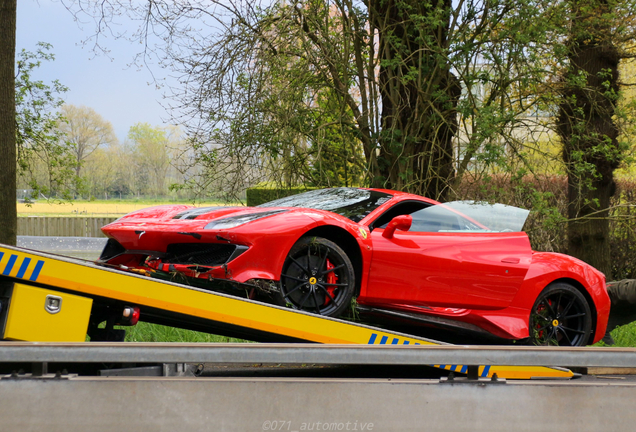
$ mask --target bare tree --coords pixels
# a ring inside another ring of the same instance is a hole
[[[550,20],[544,11],[549,2],[538,0],[517,3],[504,0],[437,2],[433,4],[407,0],[357,2],[348,0],[308,0],[291,4],[287,2],[246,2],[149,0],[136,6],[114,0],[93,1],[79,1],[83,11],[97,17],[96,45],[105,26],[120,13],[143,21],[136,38],[144,43],[144,55],[160,55],[165,65],[180,73],[182,86],[174,91],[175,100],[201,161],[207,164],[203,174],[227,172],[229,168],[246,173],[239,182],[230,180],[228,184],[246,186],[262,178],[284,183],[319,183],[331,177],[320,174],[320,170],[333,170],[333,165],[321,157],[337,147],[343,156],[340,165],[348,174],[361,164],[365,174],[361,183],[412,191],[443,199],[456,181],[454,159],[461,156],[460,175],[483,145],[490,143],[492,148],[510,143],[519,145],[508,133],[534,103],[524,92],[546,77],[542,65],[533,62],[546,41]],[[454,143],[459,139],[468,142],[455,154]],[[480,86],[488,91],[476,98],[472,91]]]

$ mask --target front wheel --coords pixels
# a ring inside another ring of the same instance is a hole
[[[536,345],[583,346],[587,344],[591,335],[592,316],[590,307],[586,299],[580,291],[567,283],[553,283],[543,290],[535,302],[530,315],[530,342]]]
[[[355,291],[355,275],[353,265],[344,251],[336,244],[324,238],[307,236],[302,238],[292,247],[284,264],[280,280],[281,294],[286,302],[296,309],[314,312],[321,315],[335,317],[340,315],[349,307]]]

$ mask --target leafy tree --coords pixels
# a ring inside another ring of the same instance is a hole
[[[100,115],[90,107],[82,106],[67,105],[62,105],[60,114],[64,117],[64,122],[59,122],[59,130],[64,137],[65,142],[70,145],[75,159],[75,173],[78,179],[81,177],[81,171],[82,165],[89,156],[99,147],[115,143],[117,139],[114,133],[111,123],[107,121]]]
[[[363,151],[350,125],[354,121],[350,109],[342,104],[328,90],[319,94],[314,103],[321,109],[315,111],[310,124],[316,129],[308,153],[312,163],[306,182],[313,185],[330,187],[343,186],[356,186],[364,184],[365,165]]]
[[[154,127],[147,123],[137,123],[130,128],[128,138],[132,144],[132,158],[131,162],[135,167],[138,189],[141,193],[164,196],[168,190],[167,177],[172,157],[171,149],[174,148],[174,143],[179,140],[179,129]]]
[[[139,5],[115,0],[78,2],[102,24],[105,11],[143,20],[137,38],[146,43],[144,55],[160,55],[164,63],[181,75],[183,87],[174,96],[188,123],[188,131],[202,186],[219,185],[231,194],[264,177],[287,185],[315,179],[316,184],[329,184],[336,176],[338,160],[320,149],[355,149],[350,155],[364,154],[364,184],[408,190],[440,199],[456,195],[467,176],[484,181],[503,174],[526,195],[535,198],[528,206],[539,203],[544,214],[556,217],[558,211],[546,208],[551,200],[524,179],[542,170],[533,163],[562,150],[563,163],[549,162],[544,170],[568,172],[568,251],[607,272],[607,211],[613,190],[613,172],[624,158],[626,147],[619,142],[620,125],[627,118],[617,110],[619,95],[617,67],[620,57],[632,56],[636,10],[633,0],[472,0],[425,2],[410,0],[306,0],[299,2],[237,2],[186,0],[147,0]],[[153,37],[161,41],[152,47]]]
[[[15,81],[15,88],[17,161],[20,175],[33,192],[35,198],[41,193],[69,199],[71,191],[75,164],[71,151],[71,147],[67,144],[59,127],[65,120],[58,110],[64,101],[58,96],[68,90],[55,79],[49,84],[32,78],[34,71],[41,65],[42,61],[54,61],[54,56],[51,52],[51,44],[39,43],[36,52],[20,51],[17,61],[17,73]]]
[[[128,141],[121,145],[112,145],[105,149],[101,149],[109,156],[109,162],[113,163],[114,177],[113,182],[108,185],[108,193],[121,197],[134,194],[140,194],[140,189],[137,185],[137,167],[134,163],[134,150]],[[93,157],[90,161],[93,162]]]
[[[457,105],[461,90],[460,82],[451,71],[449,34],[453,10],[451,0],[424,2],[417,0],[369,0],[368,5],[371,26],[378,32],[378,52],[379,66],[378,89],[381,96],[382,111],[379,142],[378,175],[372,183],[376,186],[386,186],[396,189],[405,189],[437,198],[443,197],[454,174],[452,141],[457,129]]]
[[[557,130],[563,145],[563,154],[568,176],[568,252],[593,265],[611,278],[609,219],[610,200],[615,193],[614,171],[620,166],[628,147],[619,141],[620,127],[617,119],[619,112],[619,60],[626,54],[621,52],[621,44],[633,42],[633,30],[620,22],[633,22],[635,3],[628,1],[596,0],[568,0],[564,5],[569,30],[564,48],[567,64],[563,74],[563,81],[557,121]]]
[[[50,191],[65,183],[67,176],[65,168],[68,162],[65,149],[57,144],[54,126],[60,117],[54,112],[61,102],[56,95],[66,90],[56,81],[50,86],[40,81],[32,81],[31,76],[32,71],[39,66],[42,60],[53,60],[53,55],[47,52],[51,47],[47,44],[39,44],[36,53],[30,53],[23,50],[18,57],[16,70],[15,42],[17,2],[13,0],[1,0],[0,5],[0,81],[0,181],[1,188],[0,207],[0,243],[15,244],[17,233],[17,210],[15,205],[17,177],[16,161],[20,169],[20,173],[28,175],[40,159],[46,159],[47,182],[44,186],[31,175],[30,182],[34,189]]]
[[[83,178],[86,183],[86,188],[90,196],[101,197],[108,200],[112,195],[119,197],[120,191],[127,195],[129,192],[129,187],[122,190],[120,180],[125,179],[127,184],[129,182],[121,172],[121,166],[124,164],[129,164],[132,158],[126,154],[122,154],[119,143],[115,142],[107,146],[97,148],[90,156],[86,158],[83,167]]]
[[[326,153],[317,149],[339,148],[333,140],[326,146],[325,137],[338,138],[325,130],[337,125],[351,165],[364,167],[364,184],[408,190],[441,199],[448,194],[455,180],[454,152],[463,156],[460,173],[483,145],[490,145],[490,160],[507,156],[496,148],[515,141],[509,132],[534,102],[527,94],[544,76],[544,66],[534,63],[547,37],[543,0],[508,1],[500,0],[425,3],[408,0],[353,2],[345,0],[308,0],[292,4],[285,2],[269,2],[265,5],[246,2],[148,0],[136,6],[114,0],[80,1],[83,10],[103,22],[102,17],[123,14],[145,21],[136,37],[145,43],[146,55],[162,55],[165,64],[182,75],[183,90],[175,93],[183,118],[191,119],[188,130],[198,162],[205,167],[201,173],[226,182],[228,188],[267,178],[286,184],[313,180],[330,184],[335,169],[342,161],[322,159]],[[487,91],[480,97],[473,97],[472,91],[479,86]],[[456,150],[453,145],[458,139],[466,143]],[[364,164],[358,162],[357,154],[364,155]],[[153,36],[162,42],[152,46]],[[197,21],[198,26],[185,25]]]

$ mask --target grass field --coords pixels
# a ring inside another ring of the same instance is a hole
[[[118,327],[126,330],[126,342],[174,342],[197,343],[206,343],[248,342],[244,340],[198,332],[151,324],[140,321],[137,325],[130,327]]]
[[[612,337],[614,340],[615,344],[611,346],[618,347],[636,347],[636,321],[631,323],[623,326],[619,326],[611,332]],[[608,346],[603,342],[601,341],[594,345],[597,346]]]
[[[17,203],[18,216],[97,216],[101,217],[108,216],[120,216],[131,212],[137,210],[153,206],[167,204],[186,204],[191,205],[191,202],[174,202],[150,200],[129,201],[125,200],[114,200],[110,201],[78,201],[62,203],[39,201],[31,204]],[[219,201],[211,201],[202,203],[195,203],[197,207],[205,206],[228,205]]]
[[[126,342],[173,342],[196,343],[204,342],[211,343],[244,342],[250,342],[244,340],[215,335],[152,324],[141,322],[132,327],[118,327],[126,330]],[[624,326],[618,327],[611,333],[615,343],[614,347],[636,347],[636,321]],[[607,345],[601,341],[594,345],[602,347]]]

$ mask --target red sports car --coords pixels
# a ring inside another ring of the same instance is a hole
[[[610,306],[603,273],[568,255],[532,251],[527,234],[520,232],[529,211],[508,206],[461,202],[443,204],[417,195],[387,190],[355,188],[334,188],[311,191],[253,207],[196,207],[184,205],[164,205],[133,212],[102,228],[109,240],[100,258],[102,263],[166,279],[177,280],[204,288],[226,290],[252,298],[269,299],[295,308],[330,316],[338,316],[350,308],[355,297],[357,310],[364,316],[400,324],[435,326],[485,334],[508,340],[526,340],[538,344],[585,345],[598,341],[605,333]]]

